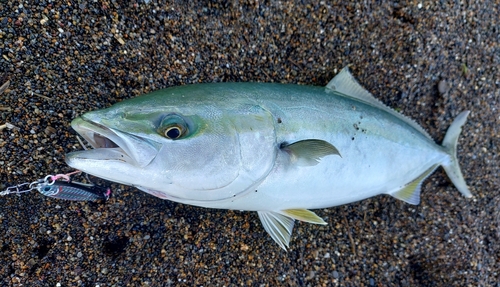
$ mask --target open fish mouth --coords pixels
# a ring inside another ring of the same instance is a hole
[[[70,153],[68,156],[82,160],[88,160],[119,161],[140,167],[146,166],[153,161],[161,148],[161,144],[144,138],[139,136],[117,130],[81,117],[72,121],[72,126],[75,131],[84,138],[93,149]]]
[[[95,149],[100,148],[121,148],[109,137],[112,137],[115,135],[111,133],[108,133],[108,136],[101,134],[102,132],[107,130],[107,131],[111,132],[111,130],[103,126],[94,123],[96,130],[85,130],[83,129],[77,132],[85,139],[87,143],[91,145],[91,147]],[[97,130],[98,127],[101,131],[101,133],[100,134]],[[86,149],[85,146],[84,149]]]

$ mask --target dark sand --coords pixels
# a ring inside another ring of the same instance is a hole
[[[10,79],[10,89],[0,97],[1,114],[0,123],[10,122],[19,129],[0,131],[0,182],[2,186],[34,180],[49,174],[72,171],[64,163],[64,153],[80,148],[69,124],[72,119],[86,111],[106,107],[118,101],[161,88],[199,82],[254,81],[325,85],[342,67],[349,65],[359,81],[383,102],[416,120],[440,143],[454,116],[469,108],[471,114],[460,139],[458,153],[465,177],[474,195],[474,199],[466,199],[455,189],[441,169],[424,182],[421,205],[413,206],[387,196],[380,196],[352,204],[316,211],[329,223],[325,227],[297,222],[288,253],[281,250],[264,231],[255,213],[197,208],[158,199],[132,188],[114,184],[115,196],[105,204],[56,200],[33,192],[21,196],[9,195],[0,198],[0,286],[107,286],[500,286],[500,188],[499,171],[500,5],[498,1],[412,1],[400,3],[353,4],[348,1],[313,1],[277,2],[241,1],[235,4],[217,1],[163,3],[139,1],[22,1],[2,0],[0,4],[0,84]],[[449,91],[443,94],[438,91],[438,83],[443,80],[449,85]]]

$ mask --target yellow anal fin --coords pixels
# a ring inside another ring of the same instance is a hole
[[[435,164],[428,169],[418,177],[407,184],[401,189],[397,191],[389,194],[398,199],[406,202],[410,204],[417,205],[420,203],[420,195],[422,182],[439,166]]]
[[[309,210],[305,209],[287,209],[289,210],[285,210],[281,211],[282,214],[290,217],[294,219],[310,223],[317,224],[325,225],[327,224],[323,219],[313,212]]]

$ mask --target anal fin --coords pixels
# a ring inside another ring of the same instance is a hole
[[[294,226],[294,219],[284,215],[276,212],[266,211],[257,211],[258,214],[264,228],[276,243],[282,248],[286,251],[289,245],[290,240],[292,231]]]
[[[420,195],[422,182],[439,166],[435,164],[425,171],[418,177],[407,184],[401,189],[394,192],[390,193],[390,195],[398,199],[406,202],[410,204],[417,205],[420,203]]]

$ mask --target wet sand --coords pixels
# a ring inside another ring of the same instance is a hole
[[[6,0],[0,3],[0,85],[10,79],[10,87],[0,98],[0,124],[11,123],[18,128],[0,132],[0,187],[33,181],[46,175],[72,171],[64,163],[64,153],[81,148],[69,124],[72,119],[86,111],[107,107],[116,102],[161,88],[192,83],[242,81],[295,83],[324,86],[342,68],[348,64],[358,81],[383,102],[415,120],[439,143],[453,118],[464,109],[472,112],[459,140],[458,157],[474,198],[466,199],[455,189],[440,168],[423,185],[420,205],[413,206],[387,196],[380,196],[356,203],[316,211],[329,224],[323,227],[297,222],[288,252],[281,250],[264,231],[256,213],[198,208],[158,199],[130,187],[113,184],[114,196],[105,204],[56,200],[35,192],[0,197],[0,286],[135,286],[500,286],[500,181],[499,177],[500,115],[500,47],[499,43],[500,7],[498,1],[459,5],[441,1],[365,4],[346,1],[242,2],[208,1],[161,3],[154,1],[39,1],[35,4]]]

